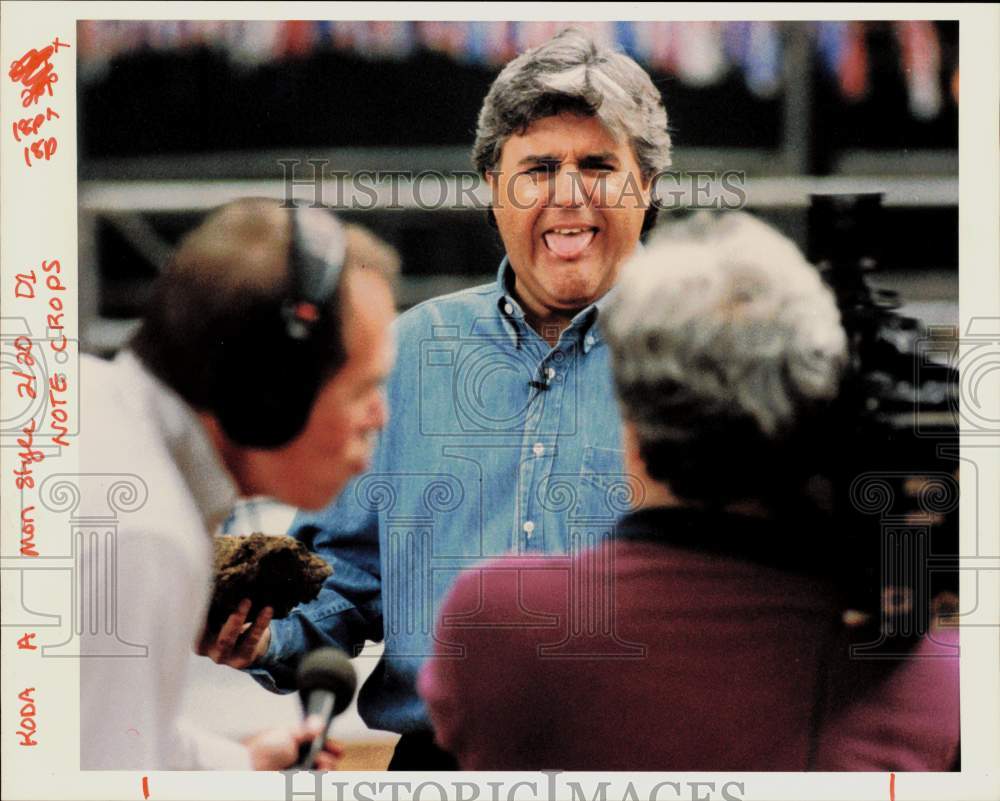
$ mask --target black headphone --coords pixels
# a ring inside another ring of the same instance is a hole
[[[258,302],[251,301],[245,315],[240,315],[228,337],[219,342],[213,379],[212,409],[227,437],[239,446],[267,449],[278,448],[295,438],[304,428],[322,380],[346,361],[340,322],[340,302],[335,302],[346,253],[346,232],[335,216],[317,210],[290,209],[291,234],[288,261],[289,285],[284,297]]]

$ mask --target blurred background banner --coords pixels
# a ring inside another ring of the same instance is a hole
[[[502,66],[516,54],[545,41],[561,29],[571,25],[588,31],[599,44],[620,48],[652,71],[676,78],[690,87],[706,87],[720,84],[736,74],[755,97],[770,98],[781,90],[785,23],[769,21],[644,22],[630,21],[550,22],[485,21],[292,21],[268,22],[224,21],[83,21],[79,24],[81,77],[85,83],[100,83],[117,60],[145,52],[184,54],[205,48],[226,59],[231,67],[248,69],[332,51],[370,61],[407,61],[420,51],[443,54],[458,64],[490,69]],[[896,75],[906,85],[913,117],[935,119],[944,108],[938,79],[943,70],[957,102],[957,25],[918,20],[890,23],[874,22],[816,21],[805,26],[827,78],[835,82],[845,101],[858,102],[868,95],[871,52],[884,63],[879,37],[892,36]]]
[[[82,340],[86,349],[107,354],[120,347],[142,309],[151,282],[172,247],[206,210],[239,195],[284,196],[286,169],[298,180],[312,177],[311,159],[319,163],[323,202],[337,208],[345,184],[370,203],[338,207],[345,218],[365,224],[397,248],[403,259],[400,301],[404,309],[428,297],[490,280],[503,253],[482,207],[489,198],[468,157],[481,101],[504,62],[573,24],[630,54],[650,71],[666,103],[675,149],[670,186],[688,190],[660,219],[662,225],[693,204],[718,209],[718,194],[698,203],[690,197],[695,181],[719,182],[723,172],[739,185],[738,205],[766,218],[805,246],[805,208],[810,191],[885,191],[885,280],[918,308],[912,311],[934,323],[957,323],[958,117],[958,23],[954,21],[705,22],[631,21],[144,21],[82,20],[78,22],[79,184]],[[296,197],[312,203],[317,191],[307,183],[293,187]],[[465,188],[477,205],[451,203]]]
[[[803,171],[821,174],[836,171],[843,153],[857,148],[951,149],[956,146],[958,87],[958,23],[920,20],[889,22],[580,22],[80,21],[79,76],[84,117],[82,152],[87,158],[307,146],[443,145],[468,143],[482,93],[505,62],[570,25],[586,29],[599,41],[626,51],[651,72],[664,92],[681,147],[754,147],[777,151],[795,144]],[[809,89],[809,121],[787,119],[788,101]],[[819,140],[788,141],[791,123],[811,124]],[[735,124],[718,125],[723,116]]]

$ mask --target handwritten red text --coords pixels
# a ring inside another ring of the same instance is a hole
[[[52,43],[41,50],[31,49],[18,60],[12,63],[8,74],[11,80],[25,87],[21,93],[22,106],[26,108],[37,103],[41,96],[46,93],[52,97],[52,85],[58,82],[58,76],[50,62],[51,57],[62,48],[71,46],[62,42],[56,37]]]
[[[36,362],[32,353],[33,343],[28,337],[21,335],[14,340],[15,358],[18,364],[27,368],[33,368]],[[28,373],[18,369],[11,372],[13,376],[18,379],[17,392],[19,398],[34,400],[37,396],[34,372]]]
[[[20,746],[34,746],[38,744],[33,737],[37,729],[37,725],[34,719],[36,714],[36,707],[34,701],[34,697],[35,687],[28,687],[18,695],[18,699],[24,702],[20,710],[20,728],[16,733],[21,739]]]
[[[44,460],[44,453],[40,450],[34,448],[34,433],[37,427],[33,418],[22,430],[24,437],[18,438],[17,443],[21,450],[18,455],[20,462],[20,468],[14,471],[16,486],[18,490],[33,489],[35,485],[32,469],[33,464]]]
[[[53,444],[67,447],[71,444],[66,438],[69,429],[67,424],[69,419],[68,413],[64,407],[68,402],[64,396],[68,391],[68,384],[64,374],[56,374],[49,379],[50,424],[56,434],[52,436]]]
[[[59,260],[42,261],[42,268],[46,275],[45,285],[53,294],[48,300],[48,307],[50,312],[46,317],[46,322],[49,338],[49,345],[52,350],[60,353],[65,351],[68,343],[63,331],[64,303],[62,294],[68,289],[60,277],[61,267]]]
[[[41,49],[32,49],[11,64],[8,75],[13,82],[22,86],[21,99],[24,108],[36,105],[43,95],[53,96],[53,86],[60,80],[50,60],[60,49],[71,47],[68,43],[61,42],[57,36],[51,44]],[[13,136],[18,143],[22,143],[22,138],[36,137],[44,123],[54,119],[60,119],[58,112],[47,106],[44,112],[15,121],[12,125]],[[23,144],[23,158],[29,168],[39,161],[50,161],[57,151],[58,143],[56,136],[48,135]]]
[[[34,540],[35,530],[34,519],[31,515],[35,507],[32,505],[23,508],[21,512],[21,536],[20,555],[28,557],[37,557],[38,553],[34,546]]]
[[[34,270],[27,273],[19,273],[15,275],[15,297],[21,299],[33,299],[35,296],[35,284],[37,280]]]

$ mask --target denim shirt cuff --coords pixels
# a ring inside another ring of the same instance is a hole
[[[261,685],[272,692],[281,693],[291,692],[295,689],[294,672],[282,661],[282,655],[288,651],[289,634],[286,630],[287,626],[280,625],[281,621],[273,621],[270,625],[270,634],[268,647],[255,665],[245,670]],[[296,652],[293,646],[292,653]]]
[[[245,670],[257,683],[265,689],[273,693],[280,694],[288,694],[295,691],[295,687],[286,683],[279,684],[279,677],[282,673],[281,669],[275,668],[273,673],[270,669],[258,667],[252,667]]]
[[[268,646],[265,652],[256,664],[265,668],[282,667],[289,654],[298,657],[304,648],[301,636],[296,643],[294,630],[290,631],[289,620],[273,620],[269,627],[270,633]]]

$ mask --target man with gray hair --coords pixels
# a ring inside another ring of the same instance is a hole
[[[718,224],[701,222],[660,240],[632,260],[602,319],[625,423],[625,460],[635,508],[618,522],[614,539],[572,557],[501,558],[461,575],[444,601],[436,633],[436,655],[422,670],[419,683],[441,744],[468,770],[542,769],[636,771],[948,770],[956,754],[958,735],[958,659],[914,658],[887,677],[882,663],[848,659],[849,629],[837,587],[838,538],[794,497],[816,468],[825,415],[838,393],[848,345],[833,295],[790,241],[748,215],[731,215]],[[560,649],[573,636],[574,608],[608,600],[616,639],[597,643],[590,653],[567,660]],[[936,631],[917,646],[916,657],[953,655],[958,629]]]
[[[680,497],[724,505],[751,497],[758,504],[775,492],[786,507],[795,478],[803,481],[804,438],[812,411],[837,395],[840,373],[846,359],[846,338],[832,294],[792,242],[762,222],[746,214],[730,214],[716,220],[706,213],[672,229],[630,264],[629,282],[622,289],[602,326],[612,347],[614,376],[623,407],[626,435],[639,451],[644,469],[655,482],[665,483]]]
[[[321,514],[299,516],[292,531],[331,563],[334,571],[318,599],[268,627],[258,641],[243,641],[241,652],[216,653],[217,661],[253,669],[259,680],[274,688],[293,689],[295,660],[306,650],[333,643],[355,654],[367,640],[385,640],[385,655],[358,698],[360,714],[370,726],[403,734],[390,768],[441,769],[455,766],[450,756],[435,747],[426,709],[414,690],[417,671],[432,651],[433,622],[440,601],[460,570],[499,553],[565,553],[573,548],[570,519],[587,521],[582,537],[604,536],[617,513],[605,484],[622,472],[621,429],[613,393],[606,344],[596,324],[625,263],[656,214],[651,202],[654,176],[670,164],[670,140],[661,96],[646,72],[628,56],[596,45],[588,36],[572,28],[510,62],[495,80],[479,116],[473,159],[492,190],[491,218],[507,250],[494,283],[425,302],[401,317],[397,325],[398,360],[387,390],[392,414],[371,469]]]

